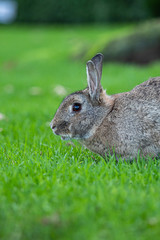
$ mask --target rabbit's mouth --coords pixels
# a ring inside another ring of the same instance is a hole
[[[68,136],[61,136],[61,139],[64,140],[69,140],[72,139]]]

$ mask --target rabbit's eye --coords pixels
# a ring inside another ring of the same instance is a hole
[[[72,107],[72,110],[75,112],[77,112],[81,110],[81,104],[79,103],[74,103]]]

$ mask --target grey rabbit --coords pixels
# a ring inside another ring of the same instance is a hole
[[[160,77],[155,77],[137,86],[131,91],[108,96],[102,87],[101,84],[102,67],[103,55],[99,53],[90,60],[88,61],[86,66],[88,87],[83,90],[71,94],[65,98],[59,107],[51,123],[51,127],[55,135],[60,135],[63,140],[76,139],[83,145],[92,151],[105,157],[109,154],[115,154],[116,158],[122,158],[128,160],[136,158],[138,154],[144,157],[148,156],[153,157],[157,157],[160,152]]]

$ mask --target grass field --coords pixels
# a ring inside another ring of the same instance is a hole
[[[103,159],[87,150],[83,149],[78,143],[74,142],[75,146],[67,144],[52,134],[49,124],[59,104],[64,97],[54,90],[59,85],[63,86],[67,93],[84,88],[86,84],[85,61],[94,54],[101,51],[104,43],[115,37],[119,37],[132,30],[133,26],[96,26],[75,27],[64,26],[36,27],[19,26],[7,27],[0,27],[0,240],[26,240],[30,239],[41,240],[57,239],[64,240],[121,240],[136,239],[141,240],[160,239],[160,161],[145,160],[139,159],[131,164],[120,160],[118,165],[112,156],[107,164]],[[136,85],[146,80],[150,77],[160,75],[160,61],[151,65],[143,67],[128,65],[104,64],[102,84],[109,94],[130,90]],[[84,60],[75,60],[75,56],[84,49],[88,50]]]

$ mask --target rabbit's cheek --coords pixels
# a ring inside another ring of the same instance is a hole
[[[71,134],[71,138],[79,138],[79,134],[78,134],[77,130],[73,124],[71,124],[69,128],[70,134]]]
[[[75,129],[73,125],[74,124],[70,124],[69,129],[70,135],[71,133],[72,139],[75,135]]]
[[[85,133],[84,134],[84,129],[79,125],[78,125],[72,124],[74,125],[70,125],[70,132],[71,138],[73,138],[79,140],[77,139],[82,139],[83,138]]]

